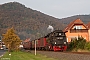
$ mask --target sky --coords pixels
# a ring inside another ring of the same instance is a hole
[[[59,19],[68,17],[76,15],[86,15],[90,14],[90,0],[0,0],[0,5],[6,3],[11,2],[15,2],[13,1],[18,2],[24,5],[29,8],[34,9],[32,10],[36,10],[48,15],[52,16],[56,18],[60,18]]]

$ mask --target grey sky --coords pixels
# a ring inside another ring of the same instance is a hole
[[[1,4],[3,4],[9,2],[13,2],[13,1],[21,3],[25,5],[25,6],[34,10],[40,11],[51,16],[58,18],[62,18],[69,17],[75,15],[88,14],[90,14],[90,0],[1,0],[0,3]]]

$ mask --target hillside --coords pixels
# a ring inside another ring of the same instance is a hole
[[[17,2],[11,2],[7,3],[0,5],[0,34],[1,34],[5,33],[8,28],[14,27],[16,31],[16,32],[20,37],[20,38],[24,40],[24,39],[29,38],[33,39],[46,35],[48,33],[47,29],[48,25],[52,25],[54,28],[55,29],[64,29],[65,25],[61,23],[59,19],[53,17],[40,12],[35,10],[33,10],[29,8],[25,7],[25,5],[23,5]]]
[[[61,19],[60,20],[61,22],[67,25],[68,24],[72,21],[78,18],[80,18],[86,25],[89,21],[90,23],[90,15],[77,15],[69,17]]]
[[[0,5],[0,35],[4,33],[5,33],[8,28],[14,27],[14,30],[15,28],[17,34],[19,35],[22,40],[27,39],[25,38],[29,38],[33,39],[41,37],[47,34],[48,33],[47,29],[48,25],[52,25],[53,26],[55,30],[59,29],[63,30],[66,26],[68,24],[72,21],[78,18],[80,18],[85,24],[89,22],[90,22],[90,15],[78,15],[65,18],[59,19],[53,17],[45,14],[39,11],[34,10],[30,8],[24,7],[26,6],[17,2],[10,2],[8,3],[7,3]]]

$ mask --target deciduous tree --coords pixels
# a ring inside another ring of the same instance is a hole
[[[10,30],[9,28],[5,34],[3,34],[3,39],[2,40],[5,44],[5,45],[8,49],[9,53],[12,49],[12,52],[14,50],[18,50],[19,48],[19,46],[21,42],[20,38],[19,38],[17,34],[16,36],[15,30],[12,28],[10,28]]]

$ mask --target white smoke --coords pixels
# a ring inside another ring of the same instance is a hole
[[[54,29],[50,24],[47,29],[49,33],[50,32],[53,32],[54,30]]]

